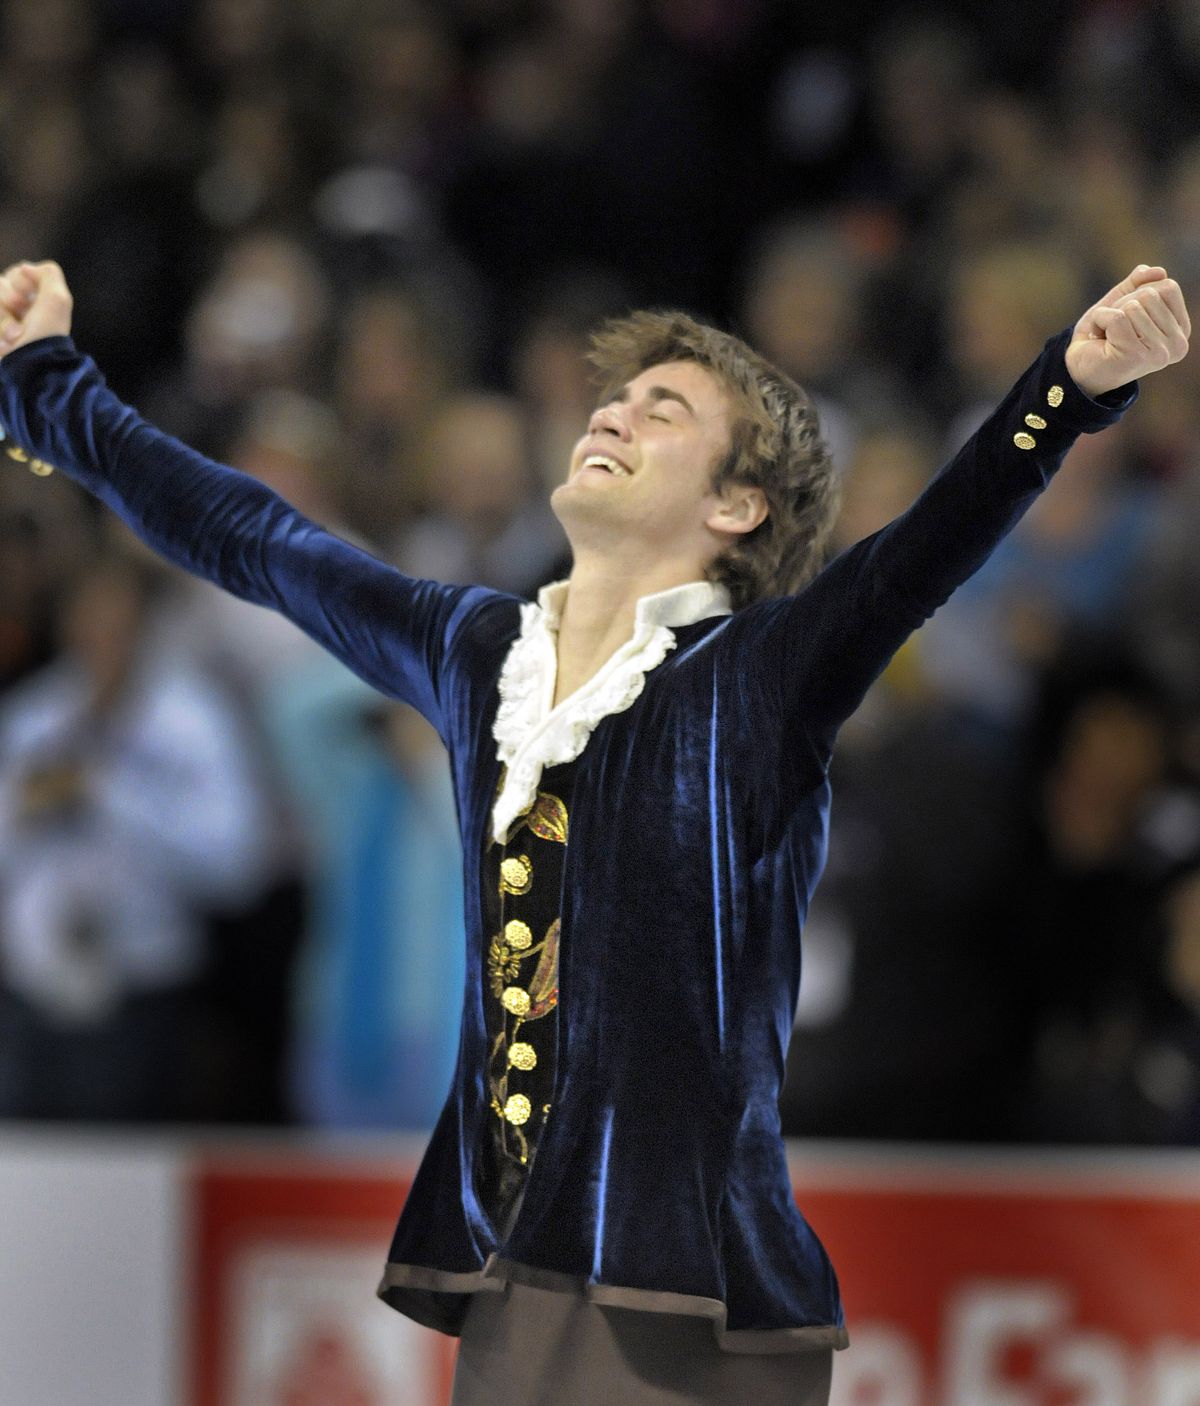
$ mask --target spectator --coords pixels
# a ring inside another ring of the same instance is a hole
[[[213,967],[206,991],[208,1012],[215,1029],[213,1082],[237,1094],[222,1100],[223,1114],[247,1121],[278,1121],[289,1115],[285,1086],[295,964],[309,930],[308,880],[311,860],[295,798],[269,747],[268,707],[272,693],[323,655],[314,642],[277,614],[242,601],[182,573],[169,603],[159,612],[155,647],[218,678],[238,707],[247,736],[253,740],[253,782],[263,792],[269,816],[263,839],[264,887],[251,906],[228,906],[213,924]],[[251,401],[228,458],[233,466],[275,488],[310,517],[349,536],[339,514],[338,468],[343,447],[340,428],[328,408],[292,390],[264,391]]]
[[[1050,247],[1029,244],[996,246],[965,254],[953,271],[948,312],[951,358],[959,373],[960,416],[951,426],[944,449],[949,453],[975,430],[1028,362],[1030,348],[1067,325],[1084,299],[1075,263]]]
[[[1151,518],[1148,492],[1133,480],[1128,457],[1128,437],[1118,431],[1110,437],[1088,436],[1076,443],[1058,475],[985,566],[939,611],[917,638],[921,672],[978,727],[1014,737],[1029,716],[1036,681],[1069,634],[1082,627],[1097,630],[1121,615],[1149,537]]]
[[[321,268],[299,240],[278,230],[248,233],[232,243],[191,309],[185,330],[186,358],[183,375],[162,389],[155,412],[177,432],[210,449],[228,442],[254,394],[273,389],[304,390],[319,382],[330,303],[330,287]]]
[[[456,1054],[463,979],[461,859],[445,757],[435,733],[409,708],[388,702],[324,655],[271,690],[268,715],[277,756],[307,820],[314,874],[312,918],[294,992],[296,1031],[290,1062],[291,1099],[299,1117],[321,1126],[431,1129],[447,1093]]]
[[[371,540],[385,543],[399,531],[413,507],[413,458],[416,444],[440,401],[461,374],[451,347],[446,345],[434,311],[420,296],[400,283],[385,283],[364,289],[352,302],[341,328],[334,370],[335,408],[346,430],[344,505],[350,524]]]
[[[860,335],[866,273],[830,222],[785,226],[775,231],[765,244],[754,267],[747,292],[745,316],[751,341],[774,363],[800,383],[813,396],[835,463],[843,465],[853,452],[858,418],[869,405],[876,415],[882,411],[890,391],[884,380],[869,364]]]
[[[251,894],[260,877],[261,800],[249,784],[244,741],[225,699],[203,679],[163,665],[144,645],[154,589],[147,571],[129,560],[105,555],[83,567],[61,612],[64,657],[8,694],[0,721],[0,949],[3,953],[4,1040],[0,1050],[0,1107],[7,1116],[127,1120],[177,1118],[193,1113],[199,981],[205,966],[204,908]]]
[[[1139,1089],[1161,1116],[1158,1140],[1175,1145],[1200,1146],[1200,868],[1186,868],[1168,885],[1161,908],[1161,990],[1158,1001],[1149,1009],[1134,1073]]]
[[[0,695],[25,675],[50,662],[55,653],[54,614],[65,583],[93,545],[93,518],[73,485],[52,477],[49,481],[29,474],[6,474],[0,477]]]
[[[512,347],[509,379],[526,415],[528,450],[542,494],[546,497],[560,483],[583,424],[596,405],[596,392],[586,359],[589,333],[608,317],[620,315],[628,309],[628,299],[618,284],[593,270],[582,269],[549,281],[532,298],[532,309]]]
[[[1138,1086],[1136,1072],[1142,1027],[1152,1007],[1157,981],[1147,920],[1161,893],[1166,867],[1148,822],[1166,779],[1172,740],[1167,708],[1158,685],[1103,637],[1061,651],[1046,677],[1030,736],[1029,824],[1007,887],[1013,962],[1025,973],[1021,984],[1031,995],[1031,1054],[1020,1131],[1038,1141],[1139,1142],[1156,1140],[1160,1118]]]
[[[675,304],[745,330],[812,390],[846,477],[842,545],[900,508],[1012,381],[1034,345],[1086,302],[1078,281],[1112,281],[1130,246],[1167,264],[1194,297],[1200,274],[1200,33],[1193,4],[1021,8],[1020,22],[970,6],[890,20],[715,0],[701,4],[496,0],[414,4],[201,0],[189,6],[12,0],[0,9],[0,266],[42,250],[63,262],[80,295],[78,334],[122,392],[170,430],[278,486],[314,517],[435,577],[490,580],[522,593],[566,568],[538,512],[595,400],[581,352],[590,329],[634,303]],[[810,919],[789,1118],[796,1129],[988,1136],[1016,1122],[1002,1100],[1003,1066],[1033,1020],[1010,976],[995,890],[1014,851],[1029,859],[1045,904],[1094,903],[1110,883],[1156,907],[1127,854],[1067,882],[1041,831],[1042,789],[1020,769],[1043,672],[1079,624],[1116,631],[1175,706],[1169,784],[1146,783],[1148,812],[1128,846],[1182,872],[1194,847],[1200,767],[1200,628],[1196,624],[1200,358],[1147,382],[1136,424],[1076,447],[1061,476],[998,555],[898,656],[847,727],[827,889]],[[305,882],[322,892],[334,868],[308,835],[262,741],[266,701],[310,668],[311,645],[263,613],[191,587],[156,603],[145,650],[163,687],[176,666],[185,692],[215,666],[250,737],[230,793],[259,795],[272,839],[265,890],[209,921],[203,1007],[212,1114],[278,1118],[289,987],[303,932]],[[103,535],[72,487],[0,456],[0,688],[15,698],[72,674],[53,630],[66,583]],[[1124,1122],[1075,1134],[1189,1138],[1183,1034],[1147,1065],[1137,1023],[1122,1066]],[[923,1023],[911,1066],[872,1072],[859,1064],[863,1030],[888,1019]],[[1041,1042],[1041,1123],[1076,1078],[1094,1033]],[[945,980],[961,981],[973,1025],[957,1030],[930,1017]],[[971,1121],[960,1096],[973,1077],[998,1090],[993,1113]],[[954,821],[912,824],[916,795]],[[1190,1028],[1182,1005],[1167,994],[1163,1029]],[[904,992],[902,1017],[884,1009],[887,982]],[[905,1080],[933,1080],[924,1106]]]
[[[93,178],[74,191],[55,232],[55,248],[61,261],[70,268],[81,302],[88,302],[75,329],[81,343],[102,363],[115,386],[130,396],[140,396],[155,386],[162,364],[178,358],[182,343],[181,330],[195,282],[203,270],[206,245],[188,195],[197,151],[194,114],[184,93],[179,72],[165,51],[149,44],[131,44],[107,52],[88,91],[82,110],[89,137],[88,155],[94,167]]]
[[[420,455],[428,511],[401,537],[395,556],[402,569],[414,576],[435,577],[453,583],[476,583],[528,595],[544,584],[567,548],[560,528],[544,499],[533,496],[522,416],[516,402],[503,397],[465,394],[448,399],[430,427]]]

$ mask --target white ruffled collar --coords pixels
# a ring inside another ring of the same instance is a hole
[[[503,844],[511,823],[533,804],[543,768],[577,759],[598,723],[605,717],[628,709],[644,689],[646,672],[657,666],[676,642],[672,628],[733,612],[727,588],[707,581],[693,582],[639,598],[633,634],[584,685],[555,707],[553,701],[557,672],[557,633],[569,585],[562,580],[541,589],[537,602],[521,606],[521,632],[508,651],[499,679],[500,702],[493,728],[498,758],[506,768],[504,784],[493,806],[493,838]]]

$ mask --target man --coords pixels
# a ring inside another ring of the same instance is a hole
[[[1132,380],[1184,356],[1190,327],[1181,292],[1163,269],[1141,266],[1046,348],[987,423],[903,516],[812,575],[831,511],[830,471],[805,394],[739,342],[676,314],[638,314],[608,326],[594,341],[605,393],[552,500],[575,552],[571,576],[529,605],[491,591],[411,580],[317,528],[269,491],[165,437],[116,400],[69,341],[70,297],[57,265],[17,265],[1,280],[0,417],[18,458],[60,467],[91,489],[166,556],[245,597],[282,610],[376,687],[417,707],[437,728],[450,753],[465,854],[467,974],[456,1079],[401,1217],[379,1295],[404,1313],[462,1338],[454,1399],[457,1405],[676,1401],[825,1403],[833,1350],[848,1345],[834,1269],[792,1200],[776,1104],[800,975],[800,929],[825,856],[829,759],[836,732],[900,643],[978,566],[1038,492],[1079,433],[1110,425],[1134,399]]]
[[[171,1120],[196,1116],[195,1044],[205,952],[204,910],[247,906],[261,890],[265,873],[266,808],[233,702],[203,675],[163,656],[152,631],[159,569],[110,549],[82,562],[57,608],[61,656],[5,694],[0,718],[0,1116],[86,1120]]]

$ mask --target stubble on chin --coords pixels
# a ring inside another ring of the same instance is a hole
[[[549,504],[575,551],[585,545],[594,549],[606,549],[625,536],[630,525],[619,504],[599,485],[594,486],[600,491],[591,491],[588,485],[576,482],[574,476],[559,485],[550,493]]]

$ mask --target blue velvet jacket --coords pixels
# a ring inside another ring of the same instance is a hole
[[[321,529],[256,481],[214,464],[150,426],[109,392],[93,363],[59,337],[12,352],[0,365],[0,416],[11,457],[55,466],[89,488],[164,556],[245,598],[280,610],[378,689],[416,707],[436,726],[449,751],[465,857],[467,964],[457,1074],[397,1228],[380,1294],[397,1309],[450,1333],[460,1327],[468,1293],[500,1286],[506,1277],[551,1287],[579,1286],[599,1302],[708,1316],[727,1350],[770,1351],[847,1345],[836,1276],[822,1245],[794,1204],[776,1107],[801,974],[801,928],[826,852],[829,760],[837,731],[901,643],[982,562],[1047,481],[1078,433],[1110,425],[1135,397],[1135,386],[1096,402],[1077,390],[1065,369],[1066,332],[1053,339],[985,424],[897,521],[837,557],[802,592],[676,628],[676,649],[650,673],[636,702],[598,724],[578,761],[561,907],[560,1042],[554,1098],[517,1219],[502,1242],[478,1202],[475,1163],[487,1120],[481,875],[499,769],[492,732],[500,667],[519,627],[519,600],[492,591],[413,580]]]

